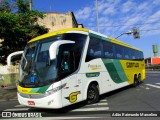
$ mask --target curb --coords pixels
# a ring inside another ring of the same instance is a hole
[[[17,87],[15,86],[8,86],[2,87],[2,84],[0,87],[0,91],[1,89],[6,90],[10,90],[17,89]]]
[[[10,99],[6,100],[0,100],[0,102],[12,101],[18,101],[18,99]]]

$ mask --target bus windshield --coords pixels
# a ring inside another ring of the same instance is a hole
[[[69,74],[75,71],[78,67],[79,63],[75,65],[74,66],[72,62],[79,61],[81,60],[76,60],[81,58],[81,56],[86,39],[87,35],[72,33],[68,33],[66,34],[54,36],[28,44],[25,49],[21,60],[20,71],[21,75],[20,73],[19,85],[23,87],[31,87],[31,88],[35,87],[39,87],[43,86],[48,85],[57,81],[58,80],[62,79],[61,75],[62,76],[64,76]],[[56,59],[52,60],[50,60],[49,49],[52,43],[53,43],[59,40],[68,40],[73,41],[76,43],[73,45],[69,44],[61,45],[58,49],[57,55]],[[71,66],[62,65],[62,64],[66,64],[66,60],[68,60],[68,64]],[[67,59],[68,55],[68,53],[71,57]],[[69,68],[66,70],[64,69]],[[61,74],[64,73],[63,75]]]

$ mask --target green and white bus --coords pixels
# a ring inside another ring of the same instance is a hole
[[[139,49],[122,42],[110,37],[92,31],[84,28],[70,28],[72,29],[67,29],[49,33],[43,35],[35,38],[29,41],[23,53],[20,65],[20,74],[19,81],[17,86],[18,92],[18,100],[20,104],[33,107],[44,108],[60,108],[85,100],[89,103],[94,103],[98,101],[99,95],[124,87],[132,84],[132,85],[136,86],[141,81],[145,79],[145,64],[143,56],[143,52]]]

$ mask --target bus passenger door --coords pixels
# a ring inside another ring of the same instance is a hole
[[[65,106],[73,103],[76,102],[76,87],[75,87],[76,85],[77,75],[72,73],[74,73],[74,61],[73,52],[72,50],[68,50],[65,46],[65,45],[63,45],[63,49],[63,50],[59,52],[61,52],[59,62],[60,79],[62,79],[62,85],[65,84],[66,84],[64,88],[62,88],[62,102],[63,106]],[[65,50],[64,47],[66,48]]]
[[[77,75],[76,77],[76,75],[73,75],[66,78],[67,79],[62,80],[62,84],[66,84],[66,85],[62,90],[62,102],[63,106],[69,105],[76,102],[77,100],[77,94],[78,94],[76,90],[76,86],[75,88],[76,84]]]
[[[64,98],[65,98],[63,102],[63,104],[70,104],[78,102],[82,100],[82,89],[81,91],[82,87],[82,82],[80,78],[78,77],[81,77],[77,74],[76,74],[69,76],[66,81],[67,85],[66,83],[66,87],[62,90],[62,97],[64,94]],[[62,83],[63,84],[65,81],[62,82]]]

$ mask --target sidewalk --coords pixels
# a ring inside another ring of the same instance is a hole
[[[17,89],[16,88],[10,89],[8,89],[0,88],[0,102],[4,101],[8,101],[17,100]]]

